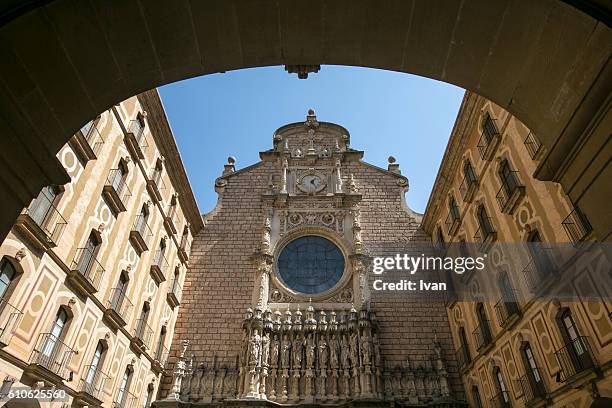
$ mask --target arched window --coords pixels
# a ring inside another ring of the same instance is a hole
[[[483,134],[486,139],[488,143],[490,143],[494,136],[498,134],[500,134],[499,133],[495,124],[494,120],[493,120],[488,112],[486,112],[484,116],[482,124]]]
[[[135,333],[135,337],[140,339],[145,341],[144,336],[148,334],[144,331],[146,331],[148,318],[150,310],[150,304],[148,301],[144,301],[140,316],[137,322],[137,325]]]
[[[459,329],[458,334],[460,344],[459,357],[464,361],[460,361],[460,366],[463,367],[471,361],[471,354],[469,348],[466,332],[464,327],[462,325]]]
[[[160,334],[158,340],[157,346],[155,354],[155,359],[161,363],[163,363],[162,359],[165,357],[164,354],[164,344],[166,339],[167,329],[166,325],[163,325],[160,330]]]
[[[478,324],[478,328],[476,329],[475,334],[477,344],[477,348],[479,349],[491,343],[492,339],[489,323],[486,313],[485,307],[483,303],[478,303],[476,307],[476,312]]]
[[[436,236],[436,240],[435,247],[439,250],[443,251],[446,247],[446,245],[441,227],[437,228]]]
[[[510,402],[510,398],[507,387],[504,380],[500,367],[495,367],[493,372],[494,376],[494,382],[497,393],[496,401],[499,404],[495,406],[507,406]]]
[[[558,323],[565,346],[558,355],[559,355],[563,368],[567,377],[574,374],[595,366],[590,353],[588,341],[586,337],[582,336],[569,308],[565,308],[558,316]]]
[[[472,399],[475,407],[478,408],[483,408],[483,406],[478,387],[474,384],[471,389]]]
[[[126,406],[133,370],[131,366],[128,366],[122,375],[117,396],[116,398],[116,402],[119,407],[123,407]]]
[[[123,304],[126,298],[129,280],[129,276],[126,271],[122,271],[119,277],[119,279],[115,288],[113,288],[110,298],[110,306],[112,310],[118,311],[122,310]]]
[[[165,258],[166,243],[166,239],[161,239],[159,244],[158,249],[155,255],[154,262],[157,265],[161,266]]]
[[[90,273],[96,262],[96,258],[98,254],[101,244],[101,237],[97,231],[92,231],[89,235],[84,247],[79,249],[80,254],[78,256],[77,269],[81,275],[89,277]]]
[[[536,397],[543,397],[545,394],[545,390],[543,380],[532,349],[529,343],[525,342],[522,346],[521,349],[522,358],[525,369],[526,377],[522,382],[523,391],[526,395],[527,400],[532,400]]]
[[[451,195],[451,196],[448,203],[449,207],[449,213],[451,216],[452,220],[459,220],[460,216],[460,214],[458,206],[454,196]]]
[[[505,271],[500,274],[499,283],[501,297],[500,301],[496,304],[495,308],[499,324],[502,326],[506,325],[511,317],[519,314],[519,308],[513,288],[508,274]]]
[[[54,216],[54,209],[61,193],[60,187],[55,185],[47,186],[42,189],[36,199],[33,200],[28,210],[28,214],[35,222],[35,223],[43,228],[49,223]]]
[[[98,390],[103,384],[102,383],[103,376],[101,374],[101,370],[106,352],[106,345],[104,341],[100,340],[98,343],[96,348],[92,357],[91,363],[87,369],[87,372],[85,378],[85,383],[88,390],[93,392],[89,392],[90,395],[97,395],[93,393]]]
[[[153,181],[157,184],[159,184],[162,176],[163,174],[163,162],[161,158],[158,158],[156,161],[155,166],[153,170],[152,177],[151,177]]]
[[[15,280],[17,276],[17,272],[15,268],[11,262],[4,256],[0,261],[0,300],[4,299],[5,295],[10,294],[9,290],[11,287],[11,285]]]
[[[50,331],[46,337],[46,339],[42,348],[42,353],[45,357],[50,358],[55,358],[55,351],[56,347],[60,344],[63,339],[65,335],[65,331],[69,320],[69,316],[67,312],[64,307],[60,307],[56,315],[52,325]]]
[[[139,231],[144,237],[146,229],[148,225],[148,220],[150,212],[147,204],[144,204],[141,209],[140,213],[137,217],[135,225],[135,230]]]
[[[147,390],[146,397],[143,404],[143,408],[150,408],[153,397],[154,391],[154,387],[153,383],[149,383],[147,387]]]
[[[464,160],[463,170],[464,176],[469,185],[476,182],[477,178],[474,170],[469,159]]]

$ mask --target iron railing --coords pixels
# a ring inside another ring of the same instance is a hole
[[[585,335],[577,337],[555,352],[563,373],[563,381],[567,381],[576,375],[582,372],[596,367],[595,363],[588,339]]]
[[[113,408],[135,408],[136,406],[137,397],[127,389],[121,387],[118,391],[114,401],[113,402]]]
[[[135,119],[130,121],[128,128],[128,133],[133,134],[134,138],[140,147],[143,148],[147,147],[145,141],[144,132],[145,128],[139,119]]]
[[[551,248],[545,247],[537,243],[528,243],[529,247],[529,263],[524,267],[523,272],[527,286],[531,292],[536,292],[542,283],[547,280],[547,278],[555,273],[556,268],[552,260]]]
[[[80,380],[78,389],[80,392],[84,392],[90,395],[99,400],[101,399],[103,390],[106,382],[111,378],[107,374],[103,372],[96,366],[92,365],[85,366],[84,377]]]
[[[471,165],[465,167],[465,172],[464,177],[459,188],[462,199],[464,202],[468,201],[467,197],[470,192],[476,186],[477,182],[477,178]]]
[[[495,309],[497,318],[499,323],[502,327],[506,325],[511,318],[520,314],[520,309],[515,296],[514,292],[510,292],[501,298],[495,305]]]
[[[478,220],[479,227],[474,236],[474,242],[481,244],[484,244],[491,241],[495,236],[496,232],[492,225],[490,217],[485,217],[483,220],[480,216]]]
[[[34,199],[26,210],[26,212],[31,219],[38,225],[47,237],[47,239],[56,244],[60,242],[59,241],[67,224],[67,222],[54,205],[54,200],[47,196],[44,189],[39,194],[37,198]]]
[[[522,391],[523,397],[525,404],[528,404],[540,398],[545,398],[546,394],[546,389],[544,385],[541,370],[537,367],[534,368],[530,367],[531,373],[521,376],[517,381],[519,384]]]
[[[30,364],[35,364],[42,367],[64,379],[68,379],[69,370],[68,366],[75,351],[54,335],[50,333],[41,333],[38,338],[36,344],[29,361]]]
[[[572,243],[576,244],[580,242],[585,239],[592,230],[592,227],[586,217],[577,206],[565,219],[562,224],[566,232]]]
[[[506,408],[511,407],[510,397],[508,392],[506,391],[500,391],[499,393],[494,396],[490,399],[490,403],[491,407],[496,408]]]
[[[447,230],[448,235],[451,236],[453,235],[458,227],[460,221],[460,217],[459,210],[456,206],[450,209],[445,221],[445,223]]]
[[[157,169],[155,167],[151,173],[150,179],[155,183],[158,189],[158,190],[162,191],[166,188],[165,184],[163,180],[163,170]]]
[[[125,292],[123,288],[113,288],[110,293],[110,297],[107,304],[107,308],[112,310],[118,315],[126,322],[128,321],[133,305],[130,300],[126,297]]]
[[[94,121],[90,121],[81,128],[79,132],[87,142],[90,146],[93,152],[97,155],[105,142],[96,125]]]
[[[169,351],[167,347],[166,347],[161,343],[160,342],[156,348],[154,356],[154,360],[157,361],[162,368],[165,367],[166,362],[169,354]]]
[[[131,196],[131,192],[127,184],[125,174],[119,169],[111,169],[107,178],[105,185],[112,187],[124,205],[126,204]]]
[[[467,366],[471,361],[471,357],[469,349],[467,344],[462,344],[456,351],[456,356],[459,368],[461,369]]]
[[[496,136],[499,136],[499,132],[495,123],[495,120],[487,116],[483,124],[483,129],[479,141],[477,145],[480,155],[483,160],[488,159],[487,154],[491,144],[494,140]]]
[[[134,329],[133,336],[141,341],[146,348],[151,349],[151,342],[153,335],[153,331],[149,325],[147,324],[146,319],[141,318],[136,321],[136,325]]]
[[[154,264],[159,270],[163,276],[164,280],[167,275],[169,264],[165,256],[163,251],[159,248],[156,252],[153,262],[153,266]]]
[[[132,230],[138,232],[142,238],[145,244],[149,249],[150,245],[150,241],[153,237],[153,233],[147,222],[147,217],[141,214],[136,217]]]
[[[477,326],[473,333],[475,340],[476,348],[479,352],[483,348],[492,343],[492,335],[489,322],[488,320],[484,320],[481,324]]]
[[[505,175],[502,181],[502,185],[497,193],[496,198],[501,210],[503,211],[508,203],[516,192],[520,191],[521,188],[524,187],[519,180],[517,171],[511,171],[506,175]]]
[[[177,276],[175,276],[175,277],[172,281],[169,292],[173,294],[177,301],[180,302],[181,298],[182,291],[182,287]]]
[[[531,132],[529,132],[524,141],[524,144],[532,160],[536,158],[542,147],[542,145],[540,141],[537,137],[536,135]]]
[[[24,313],[4,299],[0,299],[0,344],[5,345],[9,344],[16,330],[20,323]]]
[[[190,253],[191,243],[189,240],[188,235],[183,235],[181,239],[180,246],[179,245],[180,250],[184,252],[186,255],[186,257],[189,257]]]
[[[105,270],[97,259],[95,252],[88,248],[79,248],[77,251],[73,261],[71,269],[78,272],[81,275],[97,290],[99,290],[100,286]]]

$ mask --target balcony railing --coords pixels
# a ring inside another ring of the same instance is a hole
[[[91,160],[95,160],[104,143],[104,139],[98,130],[95,119],[84,125],[69,141],[68,143],[72,149],[82,162],[85,163]]]
[[[158,249],[156,253],[152,264],[150,270],[151,275],[156,283],[159,284],[162,282],[166,281],[167,271],[168,273],[169,264],[162,250]]]
[[[592,227],[584,214],[576,207],[565,219],[562,224],[566,232],[572,243],[576,244],[582,241],[589,235],[592,230]]]
[[[453,210],[449,211],[445,221],[445,225],[447,229],[447,232],[449,236],[453,236],[454,234],[457,230],[459,226],[460,222],[460,217],[458,208],[454,207]]]
[[[476,349],[479,351],[489,345],[492,341],[492,336],[488,319],[478,326],[477,326],[473,333],[475,339]]]
[[[105,270],[97,259],[95,252],[88,248],[79,248],[72,263],[71,269],[73,273],[68,275],[88,293],[96,293],[99,289]]]
[[[543,283],[556,273],[556,268],[552,260],[551,248],[545,247],[537,243],[529,243],[529,261],[523,270],[523,273],[527,286],[532,293],[536,293]]]
[[[131,196],[131,192],[127,184],[125,174],[121,169],[111,169],[106,180],[103,192],[105,196],[107,203],[115,213],[126,211],[126,206]]]
[[[588,337],[584,336],[580,336],[571,341],[563,347],[556,351],[556,355],[561,367],[563,375],[563,381],[569,381],[575,376],[587,370],[594,369],[596,365],[590,346]]]
[[[501,391],[492,398],[490,400],[490,406],[494,408],[507,408],[511,407],[510,397],[508,392],[506,391]]]
[[[45,194],[44,189],[25,211],[30,218],[40,230],[43,234],[36,234],[38,239],[44,240],[49,247],[55,247],[59,242],[67,223],[67,222],[55,206],[52,199]]]
[[[179,305],[181,299],[182,287],[177,277],[175,276],[171,283],[171,285],[168,290],[167,296],[167,300],[171,307],[175,307]]]
[[[480,155],[483,160],[491,160],[493,156],[495,150],[499,141],[500,135],[496,125],[494,119],[488,117],[484,122],[483,126],[483,130],[481,136],[477,145]]]
[[[68,379],[69,373],[68,366],[75,351],[51,333],[41,333],[38,338],[34,349],[30,358],[29,363],[42,367],[47,370],[64,379]]]
[[[125,289],[121,288],[113,288],[110,293],[110,297],[107,304],[107,308],[112,314],[114,318],[116,324],[122,327],[126,325],[129,320],[130,314],[132,310],[133,306],[130,300],[126,297],[125,293]]]
[[[146,251],[150,248],[150,242],[153,236],[152,230],[150,228],[147,222],[147,218],[143,215],[138,215],[136,218],[130,233],[130,239],[133,245],[139,254]]]
[[[137,399],[136,395],[135,395],[128,390],[123,388],[118,390],[117,394],[113,403],[113,408],[136,408],[136,403]]]
[[[459,188],[462,199],[465,202],[471,202],[477,187],[477,179],[473,169],[470,165],[466,168],[466,172]]]
[[[536,160],[542,150],[542,145],[536,135],[531,132],[530,131],[524,141],[524,144],[532,160]]]
[[[478,221],[479,227],[477,231],[474,236],[474,242],[479,243],[481,250],[486,251],[495,240],[497,236],[496,232],[492,225],[490,216]]]
[[[164,368],[169,354],[169,351],[167,347],[160,343],[156,348],[154,356],[154,360],[163,368]]]
[[[177,204],[171,204],[168,208],[164,221],[164,224],[169,234],[176,234],[178,230],[179,217],[178,206]]]
[[[0,347],[6,347],[10,342],[16,329],[19,325],[23,316],[23,312],[9,303],[3,298],[0,302]]]
[[[520,315],[520,309],[518,303],[517,303],[515,294],[511,293],[501,298],[495,305],[495,309],[498,322],[500,326],[504,327],[510,324],[514,318]]]
[[[145,135],[144,121],[142,123],[140,119],[130,120],[127,130],[126,143],[129,150],[140,159],[144,159],[144,153],[148,146]]]
[[[80,381],[78,390],[87,394],[101,401],[102,396],[102,392],[106,383],[110,377],[105,373],[95,366],[90,365],[85,367],[84,373],[84,377]]]
[[[522,391],[524,401],[526,405],[531,403],[538,399],[542,399],[546,397],[546,389],[543,382],[542,371],[538,367],[530,369],[532,370],[530,374],[526,374],[519,378],[517,381],[519,384]]]
[[[163,180],[163,171],[156,168],[155,167],[151,173],[150,180],[148,180],[147,185],[149,191],[151,195],[156,201],[161,202],[163,198],[162,193],[166,188],[165,184]]]
[[[179,256],[182,262],[185,263],[188,261],[190,254],[191,243],[189,240],[187,235],[183,235],[181,239],[181,240],[179,248]]]
[[[471,357],[469,349],[467,345],[468,344],[464,344],[459,347],[456,351],[456,355],[459,368],[461,369],[467,366],[471,361]]]
[[[525,195],[525,188],[519,180],[517,171],[511,171],[503,178],[501,187],[496,196],[501,212],[506,213],[512,213],[519,202],[520,198]]]
[[[145,319],[140,318],[136,321],[136,325],[133,334],[134,338],[140,341],[147,349],[151,349],[151,342],[153,335],[153,331],[147,323]]]

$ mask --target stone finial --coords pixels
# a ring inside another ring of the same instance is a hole
[[[401,173],[398,162],[397,164],[396,162],[396,158],[393,156],[389,156],[388,161],[388,171],[398,174],[402,174]]]
[[[224,169],[222,175],[230,174],[234,172],[235,172],[235,168],[236,158],[233,156],[229,156],[227,160],[227,164],[224,165]]]
[[[21,262],[21,260],[25,258],[27,254],[26,248],[24,247],[20,248],[15,255],[15,258],[17,262]]]

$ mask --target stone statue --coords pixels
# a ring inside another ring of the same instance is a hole
[[[343,189],[343,184],[340,169],[341,171],[341,163],[340,159],[337,159],[335,164],[336,172],[336,192],[340,193]]]
[[[269,351],[270,341],[270,335],[271,334],[267,333],[263,336],[262,340],[261,361],[261,365],[264,366],[268,366]]]
[[[333,334],[330,340],[329,348],[330,360],[330,364],[333,369],[337,368],[339,363],[338,358],[338,342],[335,334]]]
[[[302,364],[303,340],[302,338],[298,337],[296,337],[293,342],[292,352],[293,356],[293,364],[294,368],[301,368]]]
[[[351,335],[350,340],[350,358],[352,366],[352,367],[356,367],[359,366],[359,357],[358,353],[359,349],[359,341],[357,333],[353,332]]]
[[[349,345],[345,335],[342,335],[340,347],[341,349],[341,360],[342,368],[347,369],[349,368]]]
[[[280,193],[282,194],[286,194],[287,192],[287,180],[288,162],[286,158],[284,158],[282,162],[281,184],[281,188]]]
[[[250,355],[250,365],[256,365],[258,364],[261,351],[261,344],[262,340],[260,335],[258,329],[255,329],[252,336],[251,340]]]
[[[271,341],[270,346],[270,362],[273,367],[276,367],[278,363],[279,353],[279,342],[278,335],[274,333],[274,336]]]
[[[373,343],[374,353],[375,363],[377,367],[382,367],[382,359],[380,351],[380,345],[378,340],[378,336],[375,332],[373,335]]]
[[[362,339],[361,345],[362,357],[362,361],[363,365],[370,365],[371,363],[371,352],[372,342],[369,333],[366,332],[365,336]]]
[[[290,364],[290,354],[291,342],[289,338],[287,333],[286,332],[283,336],[281,347],[282,353],[282,368],[286,369],[289,368]]]
[[[314,368],[314,360],[316,349],[316,345],[313,338],[313,334],[309,333],[307,336],[306,343],[306,369],[310,369]]]
[[[319,368],[324,371],[327,367],[328,358],[327,349],[327,343],[325,337],[321,337],[319,341],[319,352],[318,356],[319,364]]]

